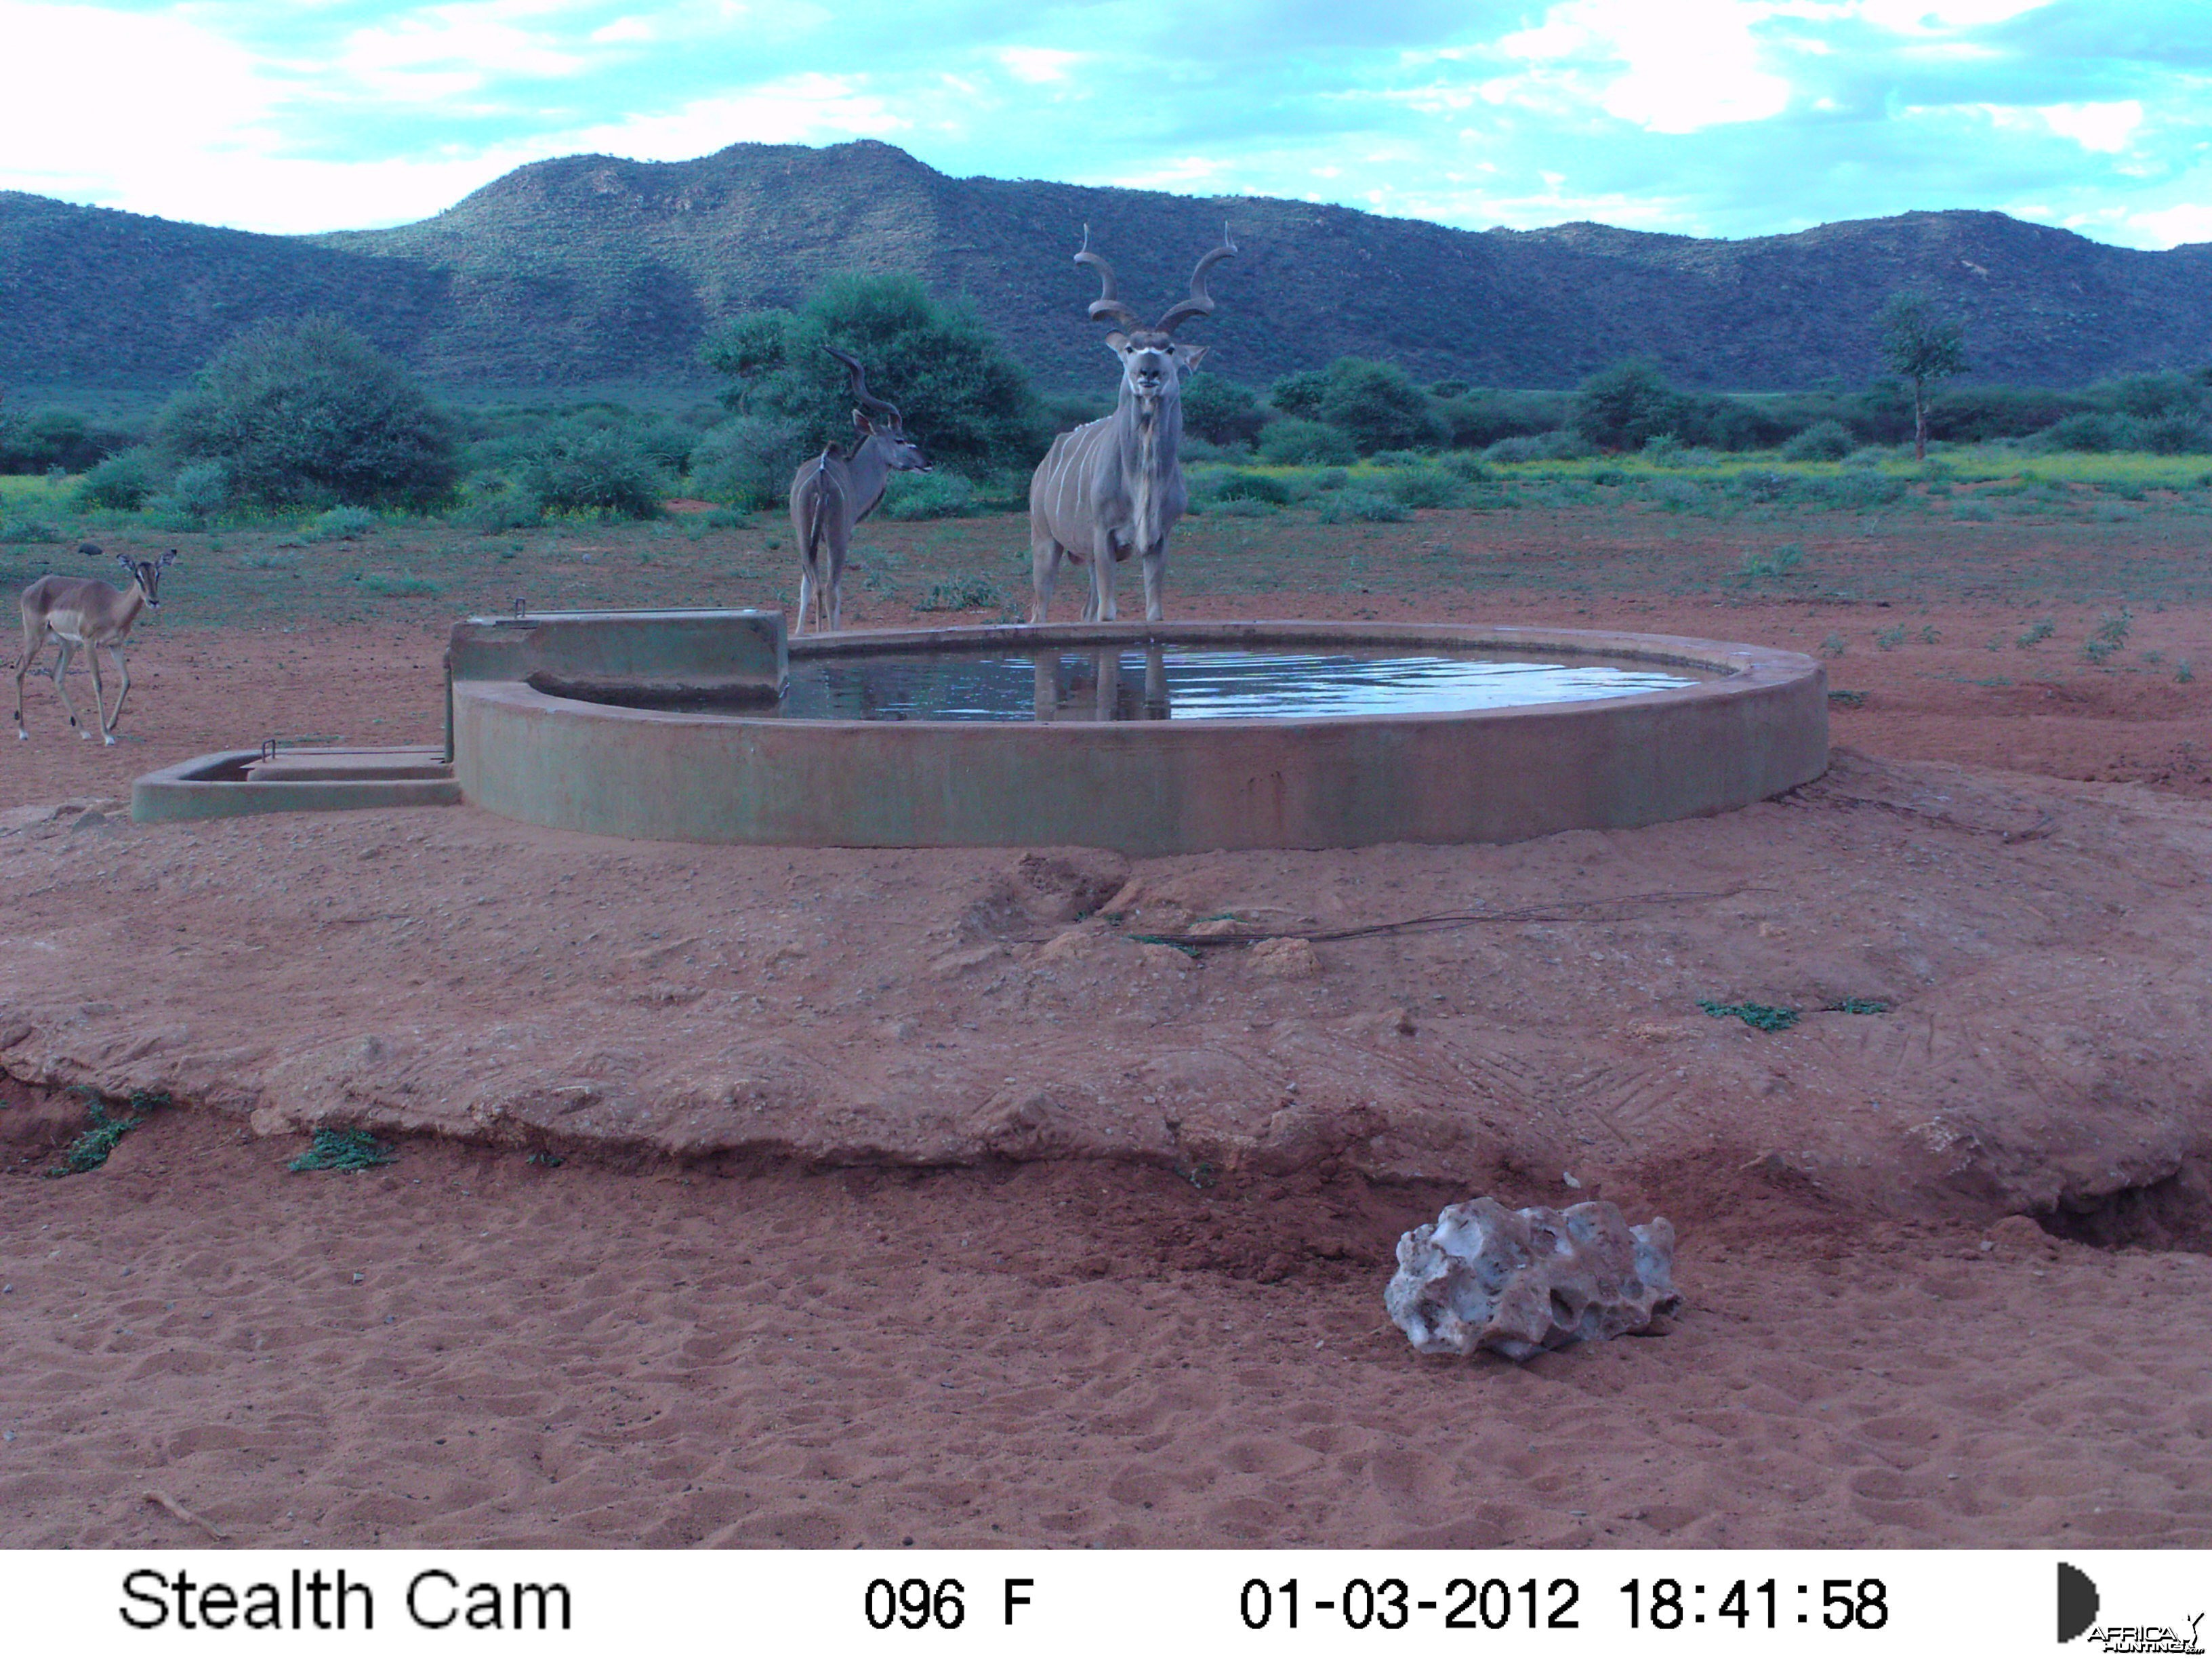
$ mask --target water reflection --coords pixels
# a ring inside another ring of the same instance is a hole
[[[1125,673],[1125,656],[1118,648],[1104,647],[1082,652],[1040,652],[1035,655],[1031,714],[1039,721],[1166,720],[1172,713],[1164,649],[1153,644],[1143,648],[1141,675]]]
[[[786,700],[772,710],[690,697],[655,698],[646,688],[626,689],[622,701],[681,712],[771,714],[790,719],[1089,721],[1322,717],[1361,714],[1450,712],[1634,695],[1689,684],[1697,677],[1632,661],[1529,661],[1477,653],[1184,648],[1152,645],[819,657],[793,662]]]

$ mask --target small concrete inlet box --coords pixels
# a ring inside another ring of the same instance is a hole
[[[788,661],[784,617],[777,609],[541,611],[468,618],[453,625],[447,654],[448,690],[447,755],[453,753],[450,685],[457,682],[520,682],[550,696],[621,701],[625,691],[648,690],[657,696],[696,695],[720,702],[772,704],[782,698],[787,684]]]

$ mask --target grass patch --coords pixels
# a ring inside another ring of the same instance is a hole
[[[366,592],[385,597],[435,596],[443,591],[441,584],[407,572],[396,573],[368,572],[356,578],[360,586]]]
[[[1862,691],[1848,690],[1832,690],[1827,694],[1829,702],[1832,704],[1849,708],[1856,709],[1863,707],[1867,695]]]
[[[95,1097],[88,1100],[88,1127],[64,1152],[62,1163],[43,1172],[49,1180],[84,1173],[103,1165],[125,1133],[142,1124],[151,1110],[170,1103],[165,1091],[139,1091],[130,1096],[127,1109],[135,1115],[126,1117],[109,1116],[102,1102]]]
[[[1885,1000],[1871,999],[1848,998],[1824,1006],[1823,1012],[1834,1012],[1854,1015],[1878,1015],[1888,1012],[1891,1005]]]
[[[1777,1032],[1788,1030],[1798,1021],[1801,1013],[1793,1008],[1747,1002],[1734,1004],[1725,1004],[1701,999],[1698,1005],[1708,1016],[1717,1018],[1736,1018],[1753,1029],[1765,1032]]]
[[[1012,604],[1005,589],[988,577],[972,576],[933,583],[914,607],[917,612],[955,612],[983,610],[1005,611]]]
[[[364,1129],[316,1129],[310,1149],[289,1163],[288,1169],[294,1173],[325,1170],[360,1171],[395,1163],[396,1149]]]

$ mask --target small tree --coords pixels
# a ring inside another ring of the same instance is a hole
[[[264,321],[230,341],[168,405],[161,417],[158,442],[167,459],[180,467],[217,461],[226,465],[234,497],[264,505],[420,505],[446,495],[458,476],[452,424],[406,372],[341,322],[329,317]]]
[[[1327,387],[1320,401],[1319,418],[1348,434],[1361,453],[1434,445],[1443,435],[1442,426],[1431,408],[1426,393],[1396,364],[1346,356],[1334,362],[1327,373]]]
[[[1648,440],[1668,433],[1679,436],[1692,410],[1688,401],[1671,388],[1656,364],[1647,359],[1632,357],[1583,380],[1573,398],[1572,426],[1593,444],[1611,450],[1639,450]]]
[[[1241,385],[1211,374],[1198,374],[1183,382],[1181,398],[1185,431],[1212,443],[1222,445],[1252,441],[1266,422],[1266,415],[1254,392]]]
[[[1966,368],[1961,327],[1956,320],[1936,318],[1928,300],[1916,295],[1900,294],[1892,297],[1880,316],[1881,351],[1891,370],[1911,384],[1916,459],[1926,459],[1927,385],[1959,374]]]
[[[1044,414],[1025,371],[968,305],[936,301],[915,276],[845,275],[831,278],[796,313],[767,311],[741,315],[714,333],[702,350],[708,364],[747,382],[722,397],[726,406],[798,426],[810,445],[852,438],[848,373],[822,349],[834,344],[865,364],[870,391],[900,407],[906,428],[936,461],[968,472],[989,472],[1030,464],[1041,456],[1048,436]]]

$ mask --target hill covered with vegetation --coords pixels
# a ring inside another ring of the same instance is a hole
[[[795,306],[839,272],[912,272],[936,294],[964,296],[1046,389],[1109,385],[1112,370],[1083,311],[1096,288],[1069,262],[1086,222],[1139,310],[1164,309],[1228,220],[1243,252],[1216,275],[1217,314],[1189,331],[1215,349],[1209,368],[1255,386],[1346,356],[1394,361],[1420,381],[1562,388],[1627,356],[1649,356],[1676,386],[1780,390],[1863,381],[1879,370],[1875,319],[1887,295],[1915,289],[1962,320],[1976,379],[2066,386],[2109,374],[2199,365],[2212,337],[2212,245],[2142,252],[1985,212],[1917,213],[1735,242],[1644,234],[1589,224],[1474,233],[1322,204],[945,177],[890,145],[865,142],[820,149],[743,144],[685,163],[566,157],[520,167],[429,220],[388,229],[295,238],[228,231],[0,192],[0,381],[48,386],[166,386],[182,380],[241,329],[265,318],[333,314],[435,383],[500,390],[704,382],[699,345],[721,321],[763,307]]]

